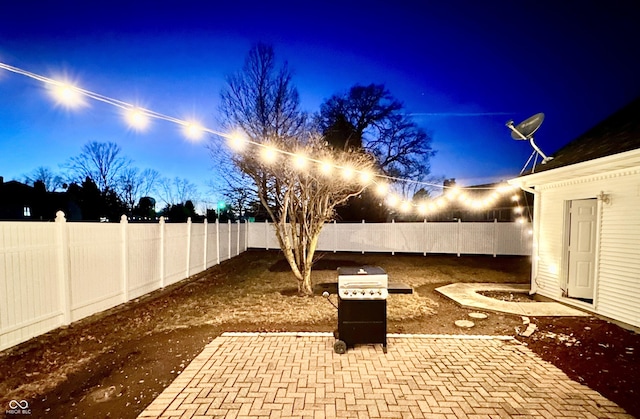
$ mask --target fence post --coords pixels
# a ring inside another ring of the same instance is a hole
[[[424,247],[423,256],[426,256],[427,252],[427,222],[426,217],[423,221],[423,243]]]
[[[392,232],[393,244],[392,248],[395,249],[397,244],[396,230],[395,227],[395,219],[392,219]],[[391,254],[393,255],[391,256],[395,255],[395,250],[392,250]]]
[[[205,271],[207,268],[207,247],[208,239],[207,241],[208,235],[208,222],[206,218],[205,218],[203,222],[204,228],[204,237],[203,250],[204,248],[203,255],[203,269],[201,270]]]
[[[266,250],[269,250],[269,245],[268,224],[268,220],[265,219],[265,244]]]
[[[217,244],[216,249],[216,265],[220,264],[220,240],[219,225],[219,221],[217,217],[216,219],[216,240]]]
[[[122,251],[121,255],[122,261],[122,283],[124,302],[127,302],[129,299],[129,287],[128,264],[128,249],[129,245],[128,240],[128,221],[127,216],[123,214],[120,220],[121,229],[122,247]]]
[[[161,216],[159,220],[160,238],[160,287],[163,288],[165,287],[165,217]]]
[[[186,263],[185,278],[188,278],[190,275],[190,264],[191,242],[191,226],[192,224],[191,217],[189,217],[188,216],[186,225],[187,231],[187,242]]]
[[[67,325],[71,323],[71,287],[69,249],[69,238],[67,225],[65,216],[62,211],[57,211],[55,221],[58,225],[58,273],[60,288],[60,303],[63,316],[63,324]]]
[[[227,223],[228,225],[228,259],[231,259],[231,221],[229,218]]]
[[[497,235],[497,220],[498,219],[494,218],[493,238],[493,257],[495,258],[497,255],[497,244],[498,240]]]
[[[244,232],[245,240],[244,244],[243,251],[247,251],[248,247],[249,239],[249,221],[245,219],[244,228]]]
[[[462,219],[458,218],[458,222],[457,241],[457,257],[460,257],[461,253],[461,230],[462,232],[461,220]]]

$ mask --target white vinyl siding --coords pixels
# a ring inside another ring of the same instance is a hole
[[[538,269],[533,274],[532,281],[537,281],[537,293],[551,298],[562,299],[562,289],[566,287],[565,253],[566,201],[578,199],[596,198],[602,191],[609,196],[610,202],[606,203],[602,201],[598,202],[599,220],[596,279],[593,312],[626,323],[635,327],[640,327],[640,168],[607,173],[605,169],[601,174],[568,181],[536,185],[536,190],[540,192],[536,199],[540,199],[540,225],[538,249]]]

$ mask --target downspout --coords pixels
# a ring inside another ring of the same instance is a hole
[[[525,186],[517,182],[517,178],[513,180],[509,180],[508,183],[534,195],[533,226],[533,233],[532,256],[531,254],[532,262],[530,288],[529,294],[532,295],[537,293],[538,285],[537,279],[538,275],[539,246],[540,230],[540,212],[541,208],[540,195],[540,191]]]

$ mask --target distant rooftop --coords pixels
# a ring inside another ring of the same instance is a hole
[[[562,148],[552,155],[553,159],[545,164],[536,165],[535,173],[583,162],[640,148],[640,96],[633,101],[604,120]],[[530,170],[523,175],[531,174]]]

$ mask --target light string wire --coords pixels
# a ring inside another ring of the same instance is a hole
[[[293,152],[278,149],[266,144],[254,141],[244,136],[240,139],[235,135],[222,132],[181,119],[161,113],[120,100],[78,87],[69,83],[60,81],[13,66],[0,62],[0,69],[27,77],[51,86],[68,89],[85,97],[131,112],[138,112],[139,115],[169,122],[188,128],[192,128],[198,132],[204,132],[233,141],[239,141],[265,149],[269,149],[277,153],[295,158],[303,158],[307,161],[322,165],[328,162],[306,156],[302,156]],[[514,189],[510,186],[492,187],[462,187],[455,185],[451,186],[391,176],[379,173],[370,173],[371,182],[379,186],[388,186],[375,181],[376,178],[397,182],[439,188],[444,191],[448,189],[458,195],[463,191],[492,190],[500,194]],[[492,198],[485,198],[484,200],[466,199],[461,201],[471,201],[471,207],[479,207],[481,202]],[[342,166],[330,163],[330,167],[342,170],[352,169]],[[353,170],[354,174],[365,175],[363,171]],[[440,197],[438,206],[442,207],[444,197]],[[414,207],[419,205],[411,203]]]

